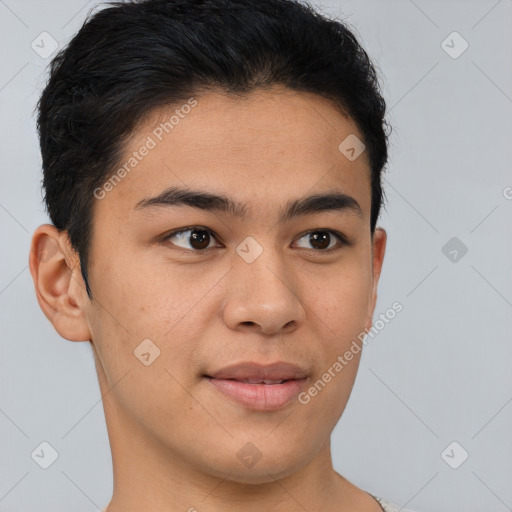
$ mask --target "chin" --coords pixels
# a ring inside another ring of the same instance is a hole
[[[225,458],[225,454],[220,454],[218,459],[210,460],[206,472],[229,481],[242,484],[253,485],[271,484],[278,480],[294,474],[304,467],[313,456],[300,460],[297,455],[304,455],[303,447],[298,447],[291,453],[280,453],[274,450],[269,449],[264,449],[258,454],[255,449],[248,447],[239,451],[236,457],[227,459]],[[248,459],[244,464],[244,458],[252,456],[253,460]],[[265,452],[272,453],[272,456],[265,456]]]

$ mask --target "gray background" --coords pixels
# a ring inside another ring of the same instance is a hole
[[[394,132],[391,138],[391,159],[384,181],[388,202],[379,225],[387,229],[389,238],[375,317],[399,300],[404,309],[366,345],[351,400],[332,437],[335,468],[359,487],[416,511],[512,511],[512,399],[510,322],[512,309],[512,187],[511,159],[512,133],[512,0],[447,1],[405,0],[371,1],[313,2],[326,12],[347,19],[378,66]],[[38,225],[48,221],[41,202],[39,153],[33,110],[45,79],[45,68],[51,57],[44,59],[31,48],[31,42],[46,30],[62,47],[77,30],[95,3],[82,0],[52,1],[0,0],[2,63],[0,71],[1,151],[0,227],[1,231],[0,302],[2,349],[0,360],[0,512],[93,511],[107,504],[112,492],[111,458],[99,390],[89,344],[62,340],[39,309],[27,263],[31,234]],[[58,459],[45,471],[29,455],[44,440],[58,450]],[[449,453],[452,464],[459,462],[463,448],[470,454],[467,460],[455,470],[440,455],[453,440],[459,444]],[[457,260],[441,248],[453,237],[458,237]],[[444,50],[459,54],[463,40],[447,36],[456,30],[470,46],[455,59]],[[461,258],[461,243],[469,250]]]

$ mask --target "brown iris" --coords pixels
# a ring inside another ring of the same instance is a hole
[[[310,233],[310,241],[313,247],[320,249],[324,249],[328,247],[330,242],[330,238],[331,236],[328,232],[324,231],[317,231]]]
[[[203,249],[207,248],[210,242],[210,234],[205,230],[193,229],[195,230],[191,230],[190,241],[191,246],[196,249]]]

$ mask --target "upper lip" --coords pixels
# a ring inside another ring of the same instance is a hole
[[[239,380],[256,379],[283,380],[302,379],[307,377],[306,370],[295,364],[283,362],[277,362],[269,364],[263,364],[252,362],[243,362],[238,364],[228,366],[205,376],[217,379],[228,379]]]

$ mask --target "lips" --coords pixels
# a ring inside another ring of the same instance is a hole
[[[272,385],[276,384],[280,384],[284,382],[289,379],[266,379],[255,378],[251,379],[246,379],[239,381],[244,383],[253,384],[262,384],[260,383]],[[239,380],[237,379],[229,379],[232,380]]]
[[[245,362],[239,364],[226,367],[206,376],[216,379],[231,379],[239,381],[248,381],[253,380],[253,383],[268,381],[274,381],[299,380],[307,377],[307,373],[305,369],[293,364],[284,362],[278,362],[270,364],[262,364],[251,362]]]
[[[305,369],[291,363],[279,362],[265,365],[251,362],[246,362],[227,367],[204,376],[209,383],[213,385],[216,391],[220,391],[223,397],[227,397],[238,404],[250,409],[268,411],[279,409],[289,404],[301,391],[307,380],[308,374]]]

